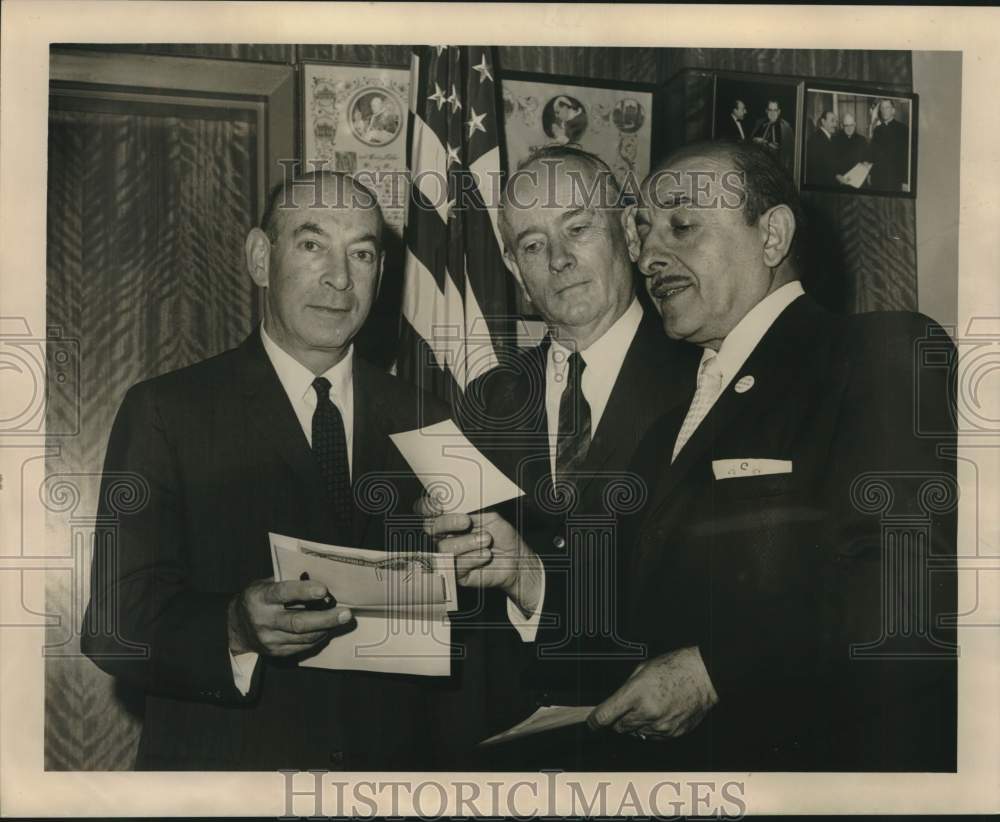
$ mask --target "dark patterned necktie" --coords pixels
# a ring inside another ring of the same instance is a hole
[[[340,412],[329,396],[331,384],[325,377],[317,377],[312,384],[317,396],[317,404],[312,421],[312,447],[325,483],[328,499],[332,502],[337,526],[345,538],[351,521],[352,499],[346,436],[342,417]]]
[[[582,377],[586,364],[579,352],[573,352],[568,359],[567,382],[560,399],[556,453],[556,480],[570,479],[569,474],[578,469],[586,456],[591,442],[591,409],[582,392]]]

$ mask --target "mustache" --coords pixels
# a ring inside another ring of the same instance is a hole
[[[689,285],[691,280],[685,276],[668,274],[655,276],[650,286],[650,290],[653,295],[659,297],[663,296],[666,292],[673,288],[684,285]]]

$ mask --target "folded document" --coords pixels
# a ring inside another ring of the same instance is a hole
[[[351,608],[356,624],[352,630],[335,636],[316,654],[300,662],[301,666],[341,670],[355,670],[437,676],[450,676],[451,642],[449,611],[457,610],[457,593],[453,555],[444,553],[398,553],[334,546],[297,539],[272,533],[270,539],[275,581],[298,580],[306,572],[310,579],[324,584],[340,605]]]
[[[472,513],[522,495],[523,491],[479,451],[458,428],[451,418],[431,426],[391,435],[390,438],[402,454],[429,494],[433,494],[445,513]]]
[[[509,729],[480,742],[479,745],[489,745],[513,741],[522,737],[585,722],[587,718],[593,710],[594,706],[542,706],[525,720]]]

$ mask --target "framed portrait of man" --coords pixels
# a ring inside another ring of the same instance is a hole
[[[801,158],[797,136],[800,132],[800,120],[803,82],[797,79],[741,73],[718,73],[715,77],[712,114],[712,138],[757,144],[773,155],[798,181]]]
[[[837,86],[817,81],[805,88],[804,123],[801,143],[804,156],[801,184],[804,189],[834,190],[839,192],[914,198],[916,194],[917,104],[917,94],[866,87]]]
[[[639,182],[649,171],[654,136],[655,86],[646,84],[608,83],[593,84],[589,81],[517,72],[503,72],[501,80],[505,133],[509,166],[512,170],[535,149],[551,144],[576,146],[597,155],[607,163],[622,184],[630,174]]]
[[[330,169],[359,175],[372,188],[377,190],[386,221],[392,230],[401,236],[405,215],[407,193],[401,172],[406,170],[406,142],[409,77],[408,69],[306,62],[301,65],[301,158],[307,170],[310,162],[325,162]]]

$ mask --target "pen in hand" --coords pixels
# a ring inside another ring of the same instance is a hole
[[[305,610],[327,610],[336,606],[337,602],[335,598],[331,593],[327,592],[322,598],[303,602],[302,605]],[[298,578],[302,581],[308,581],[310,578],[308,572],[303,571]]]

